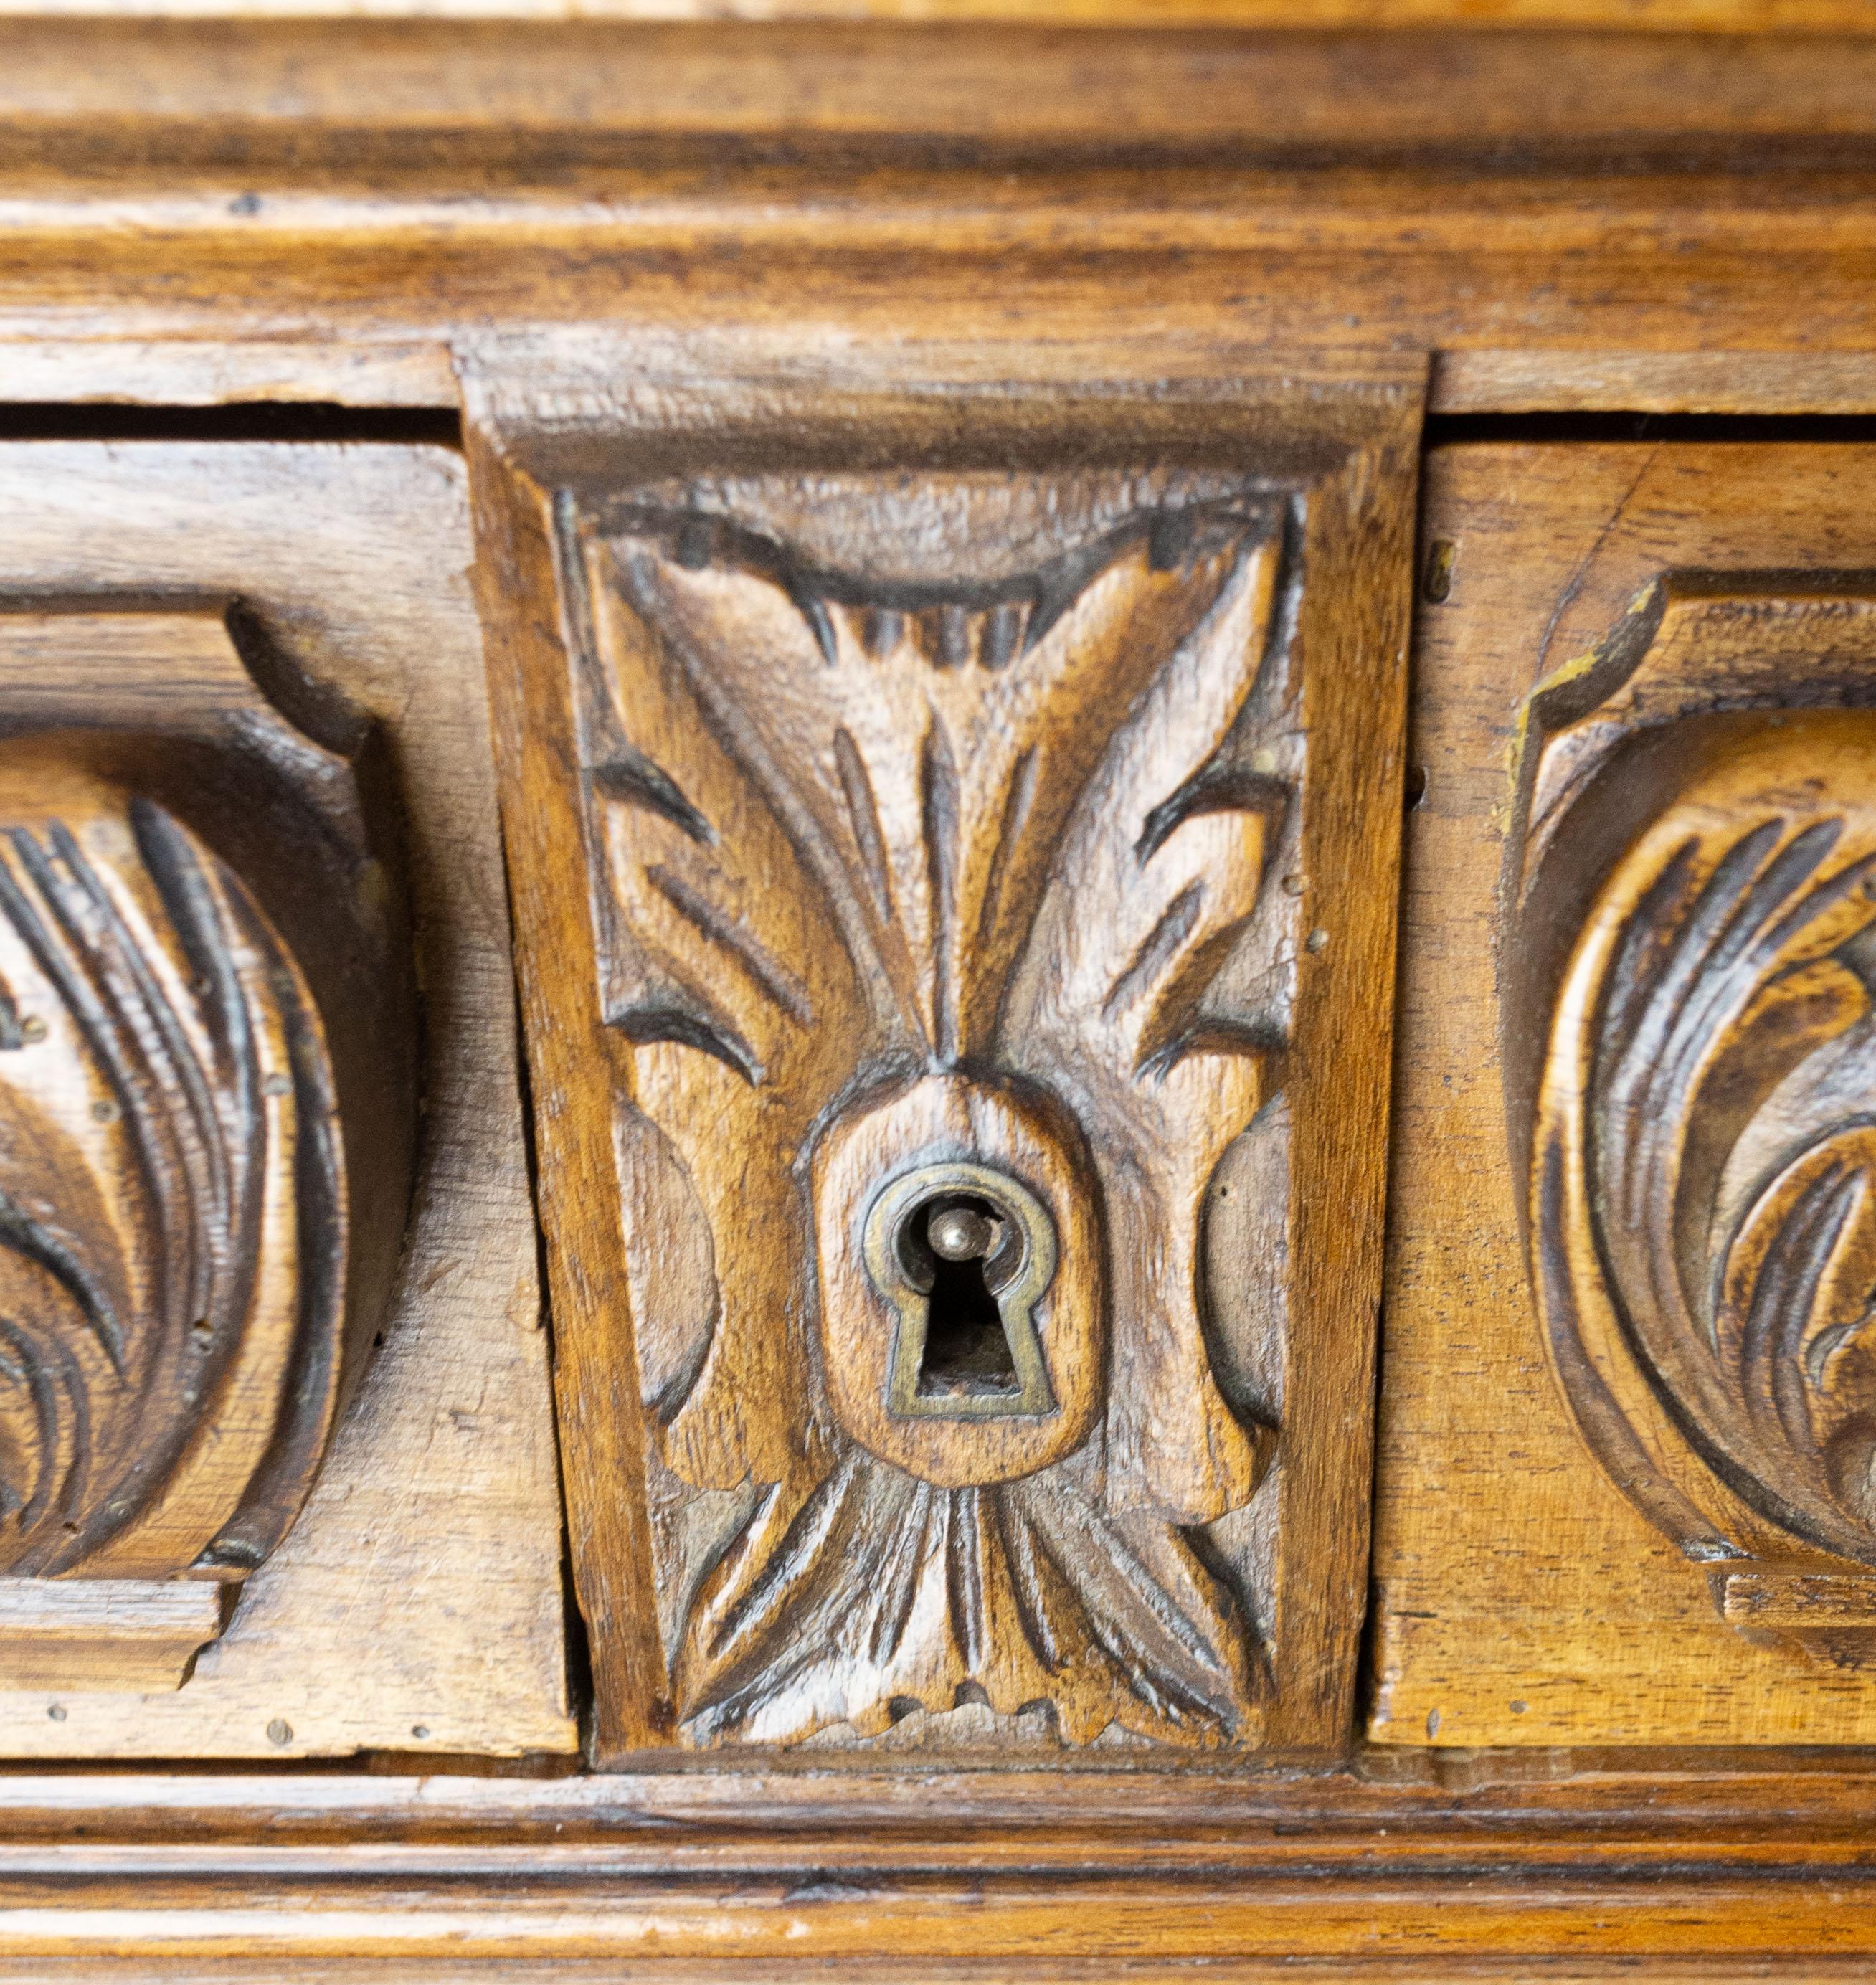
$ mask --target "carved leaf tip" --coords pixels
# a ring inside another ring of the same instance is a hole
[[[609,1023],[635,1046],[647,1046],[664,1043],[690,1049],[723,1063],[752,1088],[762,1087],[768,1080],[767,1069],[733,1027],[720,1016],[709,1016],[679,1006],[644,1003],[623,1007],[608,1016]]]
[[[1240,811],[1257,814],[1265,824],[1267,846],[1276,845],[1294,794],[1291,782],[1277,774],[1250,767],[1208,765],[1202,767],[1147,814],[1135,847],[1136,858],[1144,868],[1186,821],[1208,813]]]
[[[713,825],[663,769],[640,754],[622,749],[589,770],[589,776],[594,790],[607,799],[645,808],[670,821],[701,846],[715,846],[717,837]]]

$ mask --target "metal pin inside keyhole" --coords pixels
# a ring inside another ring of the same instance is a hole
[[[1035,1318],[1035,1304],[1055,1273],[1055,1247],[1052,1225],[1043,1206],[1022,1183],[1002,1171],[972,1163],[920,1167],[891,1182],[877,1199],[865,1223],[868,1269],[875,1286],[899,1313],[888,1375],[887,1409],[896,1416],[975,1419],[1050,1413],[1055,1409]]]
[[[1014,1273],[1022,1252],[1017,1230],[982,1198],[946,1196],[917,1207],[903,1229],[902,1248],[909,1277],[926,1298],[925,1331],[915,1389],[921,1398],[1015,1393],[1021,1389],[995,1293]]]

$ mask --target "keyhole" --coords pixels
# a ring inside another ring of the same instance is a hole
[[[916,1211],[908,1225],[930,1281],[916,1393],[925,1399],[1013,1395],[1021,1389],[1014,1357],[992,1285],[992,1271],[1009,1270],[1007,1225],[982,1199],[954,1197],[929,1202]]]
[[[868,1207],[861,1238],[867,1274],[884,1308],[875,1314],[890,1328],[882,1403],[891,1419],[972,1422],[1046,1416],[1059,1411],[1043,1340],[1049,1318],[1041,1306],[1057,1271],[1055,1231],[1049,1209],[1024,1182],[999,1168],[962,1159],[911,1167],[884,1183]]]

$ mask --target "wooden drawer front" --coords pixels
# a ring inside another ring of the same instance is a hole
[[[17,1756],[275,1757],[378,1749],[508,1753],[570,1748],[558,1592],[559,1513],[511,1016],[510,969],[461,459],[438,448],[43,443],[0,447],[0,1754]]]
[[[1411,754],[1425,769],[1425,798],[1411,818],[1377,1550],[1380,1658],[1372,1734],[1398,1743],[1871,1742],[1876,1702],[1862,1665],[1876,1655],[1876,1375],[1868,1343],[1876,1254],[1876,532],[1868,501],[1876,452],[1861,446],[1455,447],[1431,458],[1425,519],[1436,597],[1421,606]]]
[[[1397,741],[1418,372],[1146,395],[1136,382],[975,390],[887,375],[851,392],[705,384],[596,417],[592,393],[493,364],[473,381],[482,553],[559,1335],[557,1369],[577,1580],[595,1647],[599,1756],[656,1743],[912,1743],[1018,1755],[1098,1741],[1327,1745],[1349,1731],[1365,1541],[1371,1327],[1400,765]]]

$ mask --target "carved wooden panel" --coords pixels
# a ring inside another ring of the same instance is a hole
[[[567,1705],[561,1506],[518,1063],[514,979],[479,628],[471,593],[468,484],[459,452],[446,447],[213,441],[35,442],[0,445],[0,753],[57,753],[168,817],[235,882],[288,954],[320,1026],[339,1112],[325,1132],[343,1144],[348,1279],[334,1425],[305,1503],[183,1687],[158,1695],[87,1685],[76,1656],[101,1617],[118,1638],[202,1638],[220,1612],[220,1583],[169,1579],[133,1621],[112,1607],[117,1577],[0,1581],[8,1667],[0,1671],[0,1755],[15,1760],[298,1760],[377,1751],[439,1758],[571,1752],[578,1741]],[[64,1641],[52,1671],[28,1684],[28,1636]],[[170,986],[186,1032],[210,986]],[[0,1052],[0,1083],[39,1051]],[[42,1617],[49,1590],[62,1601],[60,1621]]]
[[[1672,573],[1632,608],[1577,679],[1533,698],[1521,915],[1530,924],[1510,988],[1524,1021],[1555,985],[1530,1102],[1531,1251],[1537,1302],[1557,1372],[1586,1436],[1624,1492],[1693,1561],[1713,1567],[1714,1596],[1729,1622],[1847,1657],[1876,1624],[1862,1568],[1876,1563],[1876,1382],[1869,1335],[1876,1279],[1876,1064],[1871,1062],[1876,933],[1876,596],[1866,580]],[[1582,903],[1584,916],[1560,973],[1552,968],[1562,906]]]
[[[1857,1743],[1876,1741],[1876,1694],[1848,1652],[1871,1620],[1866,1318],[1873,1285],[1867,1141],[1876,683],[1876,544],[1866,495],[1876,454],[1862,445],[1462,445],[1430,457],[1410,753],[1422,797],[1410,816],[1376,1543],[1375,1738],[1409,1746]]]
[[[572,420],[495,366],[482,382],[484,546],[552,1255],[577,1580],[596,1647],[602,1756],[651,1742],[1321,1742],[1341,1735],[1357,1632],[1376,1162],[1381,1117],[1411,389],[1370,381],[1309,409],[1279,395],[1196,408],[964,399],[969,440],[905,401],[776,405],[724,388],[711,442],[685,445],[630,409]]]
[[[344,749],[314,741],[267,702],[215,611],[0,611],[0,1684],[173,1688],[298,1513],[368,1349],[401,1232],[413,1122],[407,938],[352,766],[367,727],[328,710]]]

